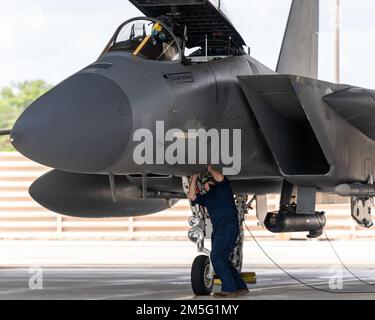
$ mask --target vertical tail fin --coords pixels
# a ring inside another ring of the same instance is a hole
[[[317,78],[318,74],[318,51],[319,45],[318,41],[319,25],[319,0],[293,0],[287,25],[276,71],[281,74],[287,74],[298,75],[313,78]]]

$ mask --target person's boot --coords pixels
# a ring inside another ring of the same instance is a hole
[[[222,292],[214,293],[213,296],[215,298],[226,298],[230,299],[231,298],[235,298],[246,295],[249,293],[249,290],[246,288],[233,292]]]

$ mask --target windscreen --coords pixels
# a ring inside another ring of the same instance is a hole
[[[124,51],[132,53],[133,57],[138,57],[143,59],[159,61],[179,61],[181,58],[179,49],[175,39],[169,31],[158,22],[145,19],[137,19],[139,20],[134,20],[124,25],[119,32],[115,41],[109,51]]]

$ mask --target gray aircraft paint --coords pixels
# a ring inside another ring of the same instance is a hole
[[[290,75],[279,75],[246,54],[208,62],[190,65],[179,62],[155,62],[132,57],[126,52],[106,52],[93,64],[78,72],[31,105],[16,123],[11,136],[14,146],[22,153],[33,160],[59,170],[39,179],[30,191],[35,200],[59,212],[68,212],[58,199],[61,193],[66,203],[80,190],[68,187],[75,181],[86,181],[91,193],[82,192],[83,201],[72,201],[68,211],[86,212],[90,197],[94,194],[102,200],[101,206],[107,206],[112,199],[108,174],[120,176],[118,186],[125,185],[124,193],[117,206],[124,204],[124,208],[110,207],[121,216],[132,216],[135,212],[152,213],[165,207],[165,203],[155,202],[151,207],[142,199],[133,200],[138,206],[135,210],[125,209],[130,198],[127,192],[132,184],[139,187],[139,178],[124,179],[126,175],[148,174],[149,192],[171,192],[170,182],[174,193],[182,194],[182,189],[176,187],[176,178],[204,170],[204,165],[147,165],[140,167],[135,164],[132,157],[135,144],[131,137],[138,128],[145,128],[154,133],[156,121],[164,121],[165,129],[236,128],[242,130],[242,170],[237,176],[231,177],[236,192],[257,194],[280,192],[280,182],[285,179],[294,184],[333,192],[335,187],[342,183],[365,182],[372,173],[375,148],[371,123],[373,100],[365,98],[370,91],[314,80],[317,74],[318,56],[317,38],[319,0],[293,0],[277,70]],[[243,39],[221,13],[216,17],[239,42]],[[151,175],[172,176],[172,180],[156,181]],[[356,119],[356,102],[366,110]],[[159,12],[160,8],[145,7],[148,13]],[[184,0],[202,4],[206,1]],[[345,101],[348,97],[353,99],[350,104]],[[91,177],[96,183],[90,184]]]
[[[290,74],[304,76],[312,78],[318,78],[319,33],[319,1],[303,0],[299,1],[293,1],[280,54],[276,71],[281,74]]]

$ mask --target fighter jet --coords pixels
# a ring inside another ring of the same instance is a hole
[[[20,117],[12,130],[0,132],[9,135],[11,142],[18,151],[30,159],[54,169],[33,183],[29,191],[32,198],[46,208],[60,214],[86,218],[123,217],[152,214],[169,208],[181,199],[186,199],[187,177],[206,168],[209,163],[228,170],[228,159],[236,159],[229,177],[234,190],[241,223],[255,200],[258,220],[271,232],[307,232],[309,237],[319,237],[325,225],[325,214],[315,210],[316,192],[325,192],[352,198],[352,217],[363,227],[372,227],[371,212],[375,195],[374,174],[375,148],[375,91],[342,84],[330,83],[318,80],[319,0],[293,0],[276,71],[267,67],[252,57],[243,39],[228,18],[220,1],[208,0],[130,0],[144,15],[121,24],[97,60],[59,84],[33,103]],[[192,207],[189,236],[202,254],[194,261],[192,269],[192,285],[195,294],[209,294],[212,289],[214,274],[204,242],[210,233],[209,217],[203,207]],[[188,151],[203,151],[196,145],[202,131],[207,133],[205,146],[213,152],[201,161],[192,158]],[[266,194],[281,194],[279,210],[267,213]],[[242,232],[232,259],[234,264],[241,270],[243,236]],[[214,146],[218,133],[230,133],[229,146],[221,144],[218,149]],[[169,153],[171,161],[165,160],[170,146],[181,154]]]

